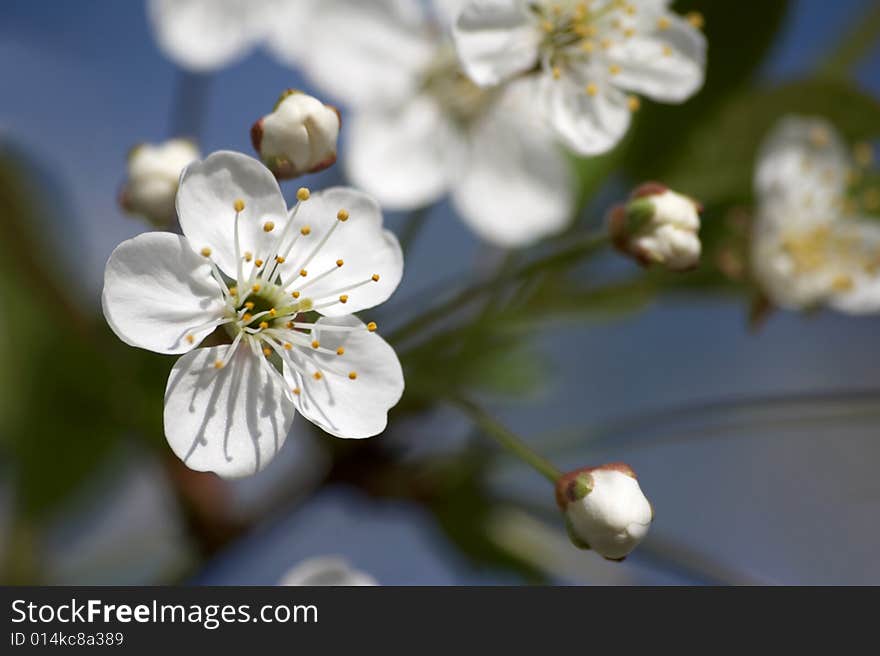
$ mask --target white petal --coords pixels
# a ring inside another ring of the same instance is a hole
[[[270,373],[268,363],[255,355],[246,345],[242,344],[224,368],[218,370],[213,364],[227,356],[230,345],[198,349],[181,357],[170,372],[165,394],[164,422],[166,438],[175,454],[190,468],[199,471],[212,471],[223,477],[234,478],[253,474],[265,467],[283,445],[294,417],[294,408],[287,397],[284,382],[278,372]]]
[[[194,252],[184,237],[164,232],[150,232],[123,242],[112,253],[106,266],[102,301],[104,314],[113,331],[127,344],[157,352],[171,354],[189,351],[214,330],[214,326],[204,325],[222,317],[225,305],[219,285],[212,276],[210,265],[204,257]],[[192,342],[186,338],[192,334]]]
[[[330,434],[344,438],[364,438],[380,434],[386,427],[388,410],[398,403],[404,388],[403,373],[395,351],[378,334],[369,332],[359,319],[350,315],[336,318],[320,318],[312,334],[320,342],[322,349],[329,349],[332,353],[313,352],[305,375],[295,374],[285,367],[285,376],[290,387],[300,389],[300,393],[292,397],[301,414]],[[329,326],[353,327],[358,329],[346,332],[320,329]],[[315,380],[312,375],[316,369],[322,373],[321,380]],[[344,354],[340,356],[335,353],[339,347],[344,347]],[[356,379],[349,378],[349,372],[356,372]]]
[[[842,198],[846,188],[849,163],[846,147],[834,127],[825,119],[789,116],[780,120],[763,143],[758,155],[758,162],[755,174],[755,188],[760,202],[778,201],[806,208],[816,214],[836,213],[834,208],[838,200]]]
[[[425,96],[419,96],[398,109],[354,115],[345,128],[348,135],[348,156],[345,161],[347,173],[356,187],[364,189],[376,197],[385,208],[392,210],[412,209],[429,205],[445,194],[450,184],[450,174],[461,154],[461,136],[444,115],[436,102]]]
[[[190,164],[183,173],[177,197],[177,210],[181,227],[194,249],[210,248],[213,259],[224,273],[236,279],[237,263],[234,244],[235,228],[235,202],[240,199],[246,205],[239,218],[240,252],[251,251],[255,258],[270,257],[277,237],[287,220],[287,207],[277,182],[271,172],[257,160],[239,153],[228,151],[217,151],[204,160]],[[274,231],[265,232],[264,228],[269,221],[275,225]],[[250,270],[249,264],[243,272],[246,277]]]
[[[344,558],[332,556],[322,556],[308,559],[300,563],[287,572],[280,581],[280,585],[287,586],[375,586],[379,584],[372,576],[354,568]]]
[[[580,155],[597,155],[611,150],[625,134],[630,124],[631,114],[624,94],[607,81],[607,72],[594,67],[582,70],[569,70],[559,79],[554,79],[552,75],[545,74],[540,81],[543,87],[539,94],[546,118],[564,144]],[[595,94],[587,93],[588,84],[596,87],[589,87]]]
[[[608,64],[619,66],[619,72],[613,77],[613,82],[620,87],[649,97],[659,101],[676,103],[684,101],[701,88],[704,81],[706,50],[706,40],[704,35],[682,18],[672,13],[664,13],[663,17],[669,22],[669,27],[663,30],[656,29],[656,18],[649,27],[638,27],[635,34],[628,38],[616,40],[604,56]]]
[[[149,0],[148,12],[158,44],[165,54],[182,67],[195,71],[208,71],[220,68],[244,56],[262,35],[270,15],[267,9],[269,5],[263,0]]]
[[[535,22],[529,14],[526,3],[521,0],[469,0],[464,6],[453,28],[453,37],[461,63],[470,78],[477,84],[483,86],[495,85],[508,78],[532,68],[537,63],[540,32]]]
[[[435,45],[419,3],[408,0],[322,0],[311,5],[304,23],[295,21],[280,23],[270,42],[280,59],[299,64],[316,85],[339,101],[354,107],[379,105],[392,106],[413,92],[418,83],[419,73],[430,63]]]
[[[851,290],[834,293],[828,303],[838,310],[852,314],[864,314],[880,312],[880,226],[875,219],[847,219],[836,227],[843,237],[857,250],[853,257],[847,258],[842,263],[842,273],[852,280]]]
[[[330,302],[336,302],[333,306],[317,309],[326,316],[345,315],[378,305],[393,293],[400,281],[403,271],[403,256],[397,238],[383,227],[383,218],[379,205],[368,195],[347,187],[335,187],[313,194],[309,200],[301,204],[295,215],[295,230],[307,225],[311,230],[307,237],[299,237],[282,270],[285,276],[296,277],[298,281],[290,286],[290,291],[301,291],[301,299],[311,298],[317,306]],[[342,223],[337,217],[340,210],[348,212],[348,219]],[[345,304],[337,302],[340,295],[345,295],[349,298]],[[305,277],[297,275],[302,269],[308,273]],[[325,237],[332,229],[332,234],[325,241]],[[378,274],[378,282],[371,278]]]
[[[539,115],[532,108],[534,95],[529,91],[534,85],[523,82],[510,87],[504,98],[473,128],[469,157],[453,193],[453,202],[465,222],[484,239],[502,247],[524,246],[563,229],[571,219],[573,210],[573,179],[566,157]]]

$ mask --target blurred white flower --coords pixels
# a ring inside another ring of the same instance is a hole
[[[775,305],[792,310],[827,305],[841,311],[856,314],[880,311],[880,223],[866,218],[865,208],[848,199],[847,190],[857,167],[836,130],[825,120],[817,118],[785,117],[766,139],[760,151],[755,176],[757,211],[753,228],[751,258],[753,271],[764,292]]]
[[[449,194],[460,217],[483,239],[504,247],[526,245],[565,227],[573,211],[573,180],[566,157],[534,108],[537,90],[531,79],[496,90],[481,90],[463,75],[450,41],[441,27],[448,24],[455,0],[434,0],[432,14],[417,0],[324,0],[309,8],[309,32],[302,36],[295,21],[280,25],[276,34],[287,35],[272,42],[280,57],[299,62],[315,83],[353,110],[346,116],[347,154],[343,164],[353,182],[373,195],[388,209],[403,210],[426,206]]]
[[[241,58],[266,39],[279,12],[291,13],[306,5],[298,0],[148,0],[147,11],[158,44],[163,53],[182,68],[196,72],[206,72],[219,69]]]
[[[577,547],[594,549],[600,555],[611,560],[622,560],[645,538],[653,520],[653,509],[641,490],[634,472],[627,464],[613,463],[591,468],[585,468],[571,472],[561,477],[556,486],[557,503],[565,518],[570,537]]]
[[[200,157],[200,152],[194,143],[185,139],[173,139],[159,144],[141,144],[132,149],[128,157],[128,178],[121,191],[119,200],[122,207],[127,212],[141,216],[157,227],[168,227],[175,219],[175,198],[181,173],[186,166]]]
[[[339,112],[334,107],[326,105],[310,95],[294,90],[288,90],[279,99],[273,111],[256,122],[251,129],[252,143],[265,165],[280,179],[291,179],[307,173],[312,173],[325,169],[336,162],[340,121]]]
[[[332,556],[322,556],[308,559],[300,563],[287,572],[278,583],[282,586],[378,586],[378,582],[370,575],[354,568],[344,558]]]
[[[540,90],[535,99],[543,115],[566,145],[581,155],[593,155],[611,150],[627,131],[633,111],[639,107],[639,98],[626,92],[669,103],[681,103],[701,88],[704,79],[706,40],[700,31],[702,17],[695,13],[682,18],[668,9],[669,0],[467,0],[454,25],[455,42],[462,64],[473,81],[483,87],[493,86],[518,76],[540,79]]]
[[[632,256],[643,265],[657,264],[674,271],[686,271],[697,266],[701,254],[699,206],[693,199],[673,191],[658,183],[646,183],[636,189],[627,205],[614,207],[609,215],[609,230],[613,241],[618,249]]]
[[[123,243],[112,253],[106,267],[103,300],[104,315],[117,336],[130,345],[166,354],[184,354],[172,368],[165,395],[165,434],[173,450],[190,468],[232,478],[260,471],[281,448],[294,416],[294,409],[332,435],[349,438],[365,438],[384,431],[388,410],[398,402],[403,390],[402,371],[394,349],[351,313],[383,303],[396,288],[402,275],[402,255],[395,236],[382,228],[382,211],[370,197],[348,188],[332,188],[310,196],[307,189],[298,190],[299,203],[289,212],[274,176],[259,161],[238,153],[219,152],[189,166],[182,177],[176,205],[184,237],[164,232],[145,233]],[[220,326],[232,340],[231,344],[196,347]],[[313,323],[304,314],[310,311],[324,315]]]

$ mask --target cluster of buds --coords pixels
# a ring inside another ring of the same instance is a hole
[[[673,191],[661,184],[652,182],[641,185],[634,191],[626,204],[613,207],[608,215],[608,228],[612,241],[617,249],[635,259],[644,266],[656,264],[673,271],[686,271],[694,268],[698,265],[701,253],[701,244],[699,236],[701,205],[691,198]]]
[[[556,498],[558,506],[565,517],[568,533],[575,546],[584,549],[592,549],[608,560],[621,561],[644,539],[653,520],[653,508],[641,490],[634,472],[627,464],[613,463],[590,468],[579,469],[562,476],[556,484]]]
[[[201,157],[199,150],[193,142],[186,139],[172,139],[159,144],[139,144],[130,151],[127,164],[128,170],[128,179],[121,190],[119,201],[122,208],[127,212],[141,216],[157,227],[168,227],[176,218],[175,200],[181,173],[187,165]]]
[[[304,174],[317,172],[335,164],[337,156],[337,142],[341,125],[340,115],[336,108],[325,104],[313,97],[296,90],[287,90],[280,97],[271,113],[258,120],[251,128],[251,137],[253,146],[266,166],[279,179],[291,179]]]

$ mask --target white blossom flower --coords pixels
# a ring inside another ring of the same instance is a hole
[[[557,504],[565,516],[570,538],[580,548],[592,549],[608,560],[622,560],[645,538],[653,520],[653,509],[641,490],[634,471],[627,465],[621,462],[573,471],[561,477],[556,487]]]
[[[181,179],[176,204],[183,236],[162,232],[145,233],[123,243],[112,253],[106,268],[102,303],[109,326],[125,343],[160,353],[183,354],[171,370],[165,395],[165,432],[171,448],[191,468],[231,477],[249,475],[263,468],[282,446],[296,411],[332,435],[362,439],[384,431],[388,411],[403,393],[403,376],[395,351],[352,312],[370,308],[390,297],[402,277],[402,255],[395,236],[382,228],[382,212],[369,196],[347,188],[333,188],[312,195],[304,188],[297,193],[299,202],[289,213],[275,177],[258,161],[239,153],[219,152],[187,167]],[[232,343],[198,345],[219,328]]]
[[[277,102],[272,113],[258,120],[251,129],[252,143],[265,165],[280,179],[288,179],[323,170],[336,162],[338,137],[340,128],[340,117],[337,109],[327,105],[307,94],[294,90],[287,90]]]
[[[571,217],[573,206],[573,179],[566,157],[534,108],[535,84],[527,80],[503,89],[484,90],[471,83],[460,69],[450,40],[443,30],[454,2],[434,0],[431,13],[417,0],[326,0],[312,5],[308,13],[309,34],[300,39],[295,22],[279,26],[279,33],[288,35],[272,43],[281,58],[288,51],[318,86],[352,108],[345,118],[348,147],[343,165],[354,184],[375,196],[387,209],[406,210],[428,205],[448,194],[461,218],[483,239],[504,247],[525,245],[563,229]]]
[[[142,216],[158,227],[166,227],[172,223],[175,217],[175,198],[181,173],[186,166],[200,157],[200,152],[194,143],[185,139],[173,139],[159,144],[141,144],[132,149],[128,157],[128,179],[122,189],[119,200],[123,209],[130,213]]]
[[[632,112],[639,107],[638,93],[660,102],[681,103],[701,88],[704,77],[706,42],[700,30],[702,17],[695,13],[683,18],[668,10],[669,0],[467,0],[453,28],[458,54],[470,78],[481,86],[492,86],[521,75],[540,79],[540,89],[535,98],[543,115],[566,145],[582,156],[608,152],[627,132]]]
[[[643,265],[659,264],[673,271],[684,271],[697,267],[701,253],[699,206],[693,199],[673,191],[658,183],[645,183],[634,191],[628,204],[614,207],[609,215],[609,230],[613,241],[618,249],[632,256]]]
[[[243,57],[267,38],[279,11],[289,13],[305,8],[305,4],[296,0],[148,0],[148,14],[158,45],[165,55],[183,68],[196,72],[205,72],[219,69]]]
[[[370,575],[354,568],[344,558],[332,556],[321,556],[304,560],[286,573],[282,578],[278,585],[287,586],[333,586],[337,587],[350,586],[378,586],[378,582]]]
[[[856,166],[841,138],[829,123],[819,118],[785,117],[770,134],[760,150],[755,176],[757,208],[752,237],[752,269],[764,292],[775,305],[792,310],[826,305],[843,312],[858,314],[880,311],[880,223],[867,218],[867,207],[848,197],[848,187],[856,172]]]

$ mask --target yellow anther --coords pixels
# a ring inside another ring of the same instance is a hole
[[[252,287],[252,291],[253,293],[257,293],[260,291],[261,287],[261,285],[259,284],[254,284]]]
[[[375,322],[371,322],[367,324],[367,330],[371,332],[375,332],[377,329],[377,325]]]
[[[559,67],[555,65],[552,69],[552,74],[553,78],[557,80],[560,79],[561,75],[561,71]]]
[[[297,190],[296,196],[299,201],[307,201],[310,197],[310,191],[307,187],[302,187]]]
[[[224,364],[222,360],[215,360],[214,364],[214,368],[219,370],[223,368]]]
[[[277,264],[282,264],[286,261],[284,257],[280,256],[276,256],[275,260]]]
[[[304,312],[309,311],[314,307],[314,303],[312,299],[306,298],[299,302],[299,310]]]
[[[381,279],[380,278],[379,274],[373,274],[371,277],[372,281],[377,282]]]
[[[685,17],[689,24],[693,27],[697,29],[702,29],[705,24],[704,16],[700,13],[695,11],[693,12],[689,12]]]
[[[595,97],[598,93],[598,86],[594,83],[589,83],[585,89],[588,96]]]
[[[191,344],[193,344],[195,340],[195,339],[194,335],[190,334],[189,333],[186,337],[187,342]]]
[[[548,33],[552,33],[553,32],[555,28],[554,23],[548,20],[546,20],[542,22],[541,26],[544,31]]]
[[[236,213],[239,213],[243,211],[245,207],[245,202],[241,199],[236,199],[233,204],[234,209]]]
[[[247,309],[249,310],[253,310],[255,306],[254,302],[249,301],[244,304]]]
[[[621,66],[614,64],[613,64],[609,66],[609,73],[612,75],[616,75],[620,74],[621,70]]]
[[[255,260],[255,266],[259,268],[263,266],[264,262],[262,261],[264,260],[259,259]]]
[[[630,38],[634,36],[636,32],[634,28],[626,28],[623,32],[623,33],[626,38]]]
[[[300,388],[296,387],[298,388],[294,388],[291,390],[293,394],[298,396],[299,394],[300,396],[301,392]]]
[[[312,348],[314,349],[318,349],[320,346],[320,342],[317,340],[313,340],[311,343]]]
[[[288,350],[292,350],[293,346],[290,342],[285,342],[283,346],[284,349],[290,351]]]
[[[834,277],[832,281],[832,287],[835,291],[842,292],[848,291],[852,289],[854,285],[854,282],[851,276],[845,274],[841,274]]]
[[[277,316],[277,310],[274,308],[270,308],[269,313],[269,315],[273,317]]]
[[[874,153],[872,145],[866,142],[857,143],[853,148],[853,155],[857,164],[862,167],[867,167],[871,165],[874,159]]]
[[[205,247],[201,249],[200,253],[203,257],[208,258],[212,254],[212,250],[208,247]]]
[[[337,356],[341,356],[345,353],[345,349],[343,347],[339,347],[336,351]]]
[[[336,262],[337,267],[342,267],[344,264],[344,260],[340,259],[339,258]]]
[[[354,380],[357,378],[357,373],[353,371],[348,374],[349,379]]]
[[[636,14],[637,10],[635,6],[633,5],[627,5],[624,10],[627,15],[632,16]]]
[[[303,226],[300,231],[300,233],[304,236],[306,236],[310,234],[311,230],[309,226]]]
[[[581,50],[587,53],[593,53],[595,50],[595,43],[591,40],[586,40],[581,42],[580,46]]]
[[[300,296],[300,292],[298,291],[293,291],[292,294],[291,294],[294,299],[298,299]]]
[[[248,262],[251,262],[253,258],[253,254],[249,251],[244,252],[244,260]]]
[[[600,43],[601,48],[607,50],[611,48],[613,44],[612,40],[606,38],[601,40]]]
[[[274,222],[270,221],[267,221],[263,226],[263,231],[268,233],[274,230],[275,226]]]
[[[667,30],[671,24],[670,20],[666,17],[660,17],[657,22],[657,28],[662,31]]]
[[[293,329],[294,327],[294,322],[292,321],[288,321],[285,325],[287,329]]]
[[[268,347],[264,347],[263,350],[264,355],[268,357],[269,356],[272,354],[272,349]]]
[[[307,270],[303,269],[299,272],[299,275],[302,277],[306,277],[308,274]]]
[[[820,147],[820,148],[828,145],[831,138],[828,130],[821,126],[814,126],[810,131],[809,138],[813,146]]]
[[[250,313],[246,313],[242,316],[242,320],[247,323],[251,321],[253,319],[253,315]]]
[[[343,304],[347,303],[348,299],[349,299],[348,295],[343,295],[339,296],[339,302]]]
[[[671,47],[667,45],[664,45],[662,49],[662,54],[667,57],[671,56],[673,53],[673,51]]]
[[[597,33],[597,29],[594,25],[590,24],[588,25],[578,24],[574,26],[574,31],[577,36],[584,37],[594,37]]]
[[[322,373],[318,371],[317,371],[313,374],[313,378],[316,380],[321,380],[323,377]]]
[[[627,105],[630,111],[635,112],[640,108],[640,100],[637,96],[633,95],[629,95],[627,98]]]
[[[264,321],[263,321],[259,323],[259,327],[261,330],[265,330],[269,328],[269,326],[268,322]]]
[[[344,209],[340,209],[337,214],[337,219],[342,222],[344,222],[348,220],[350,215],[348,211]]]
[[[231,287],[229,290],[230,295],[233,296],[237,296],[238,294],[238,292],[237,287]]]

